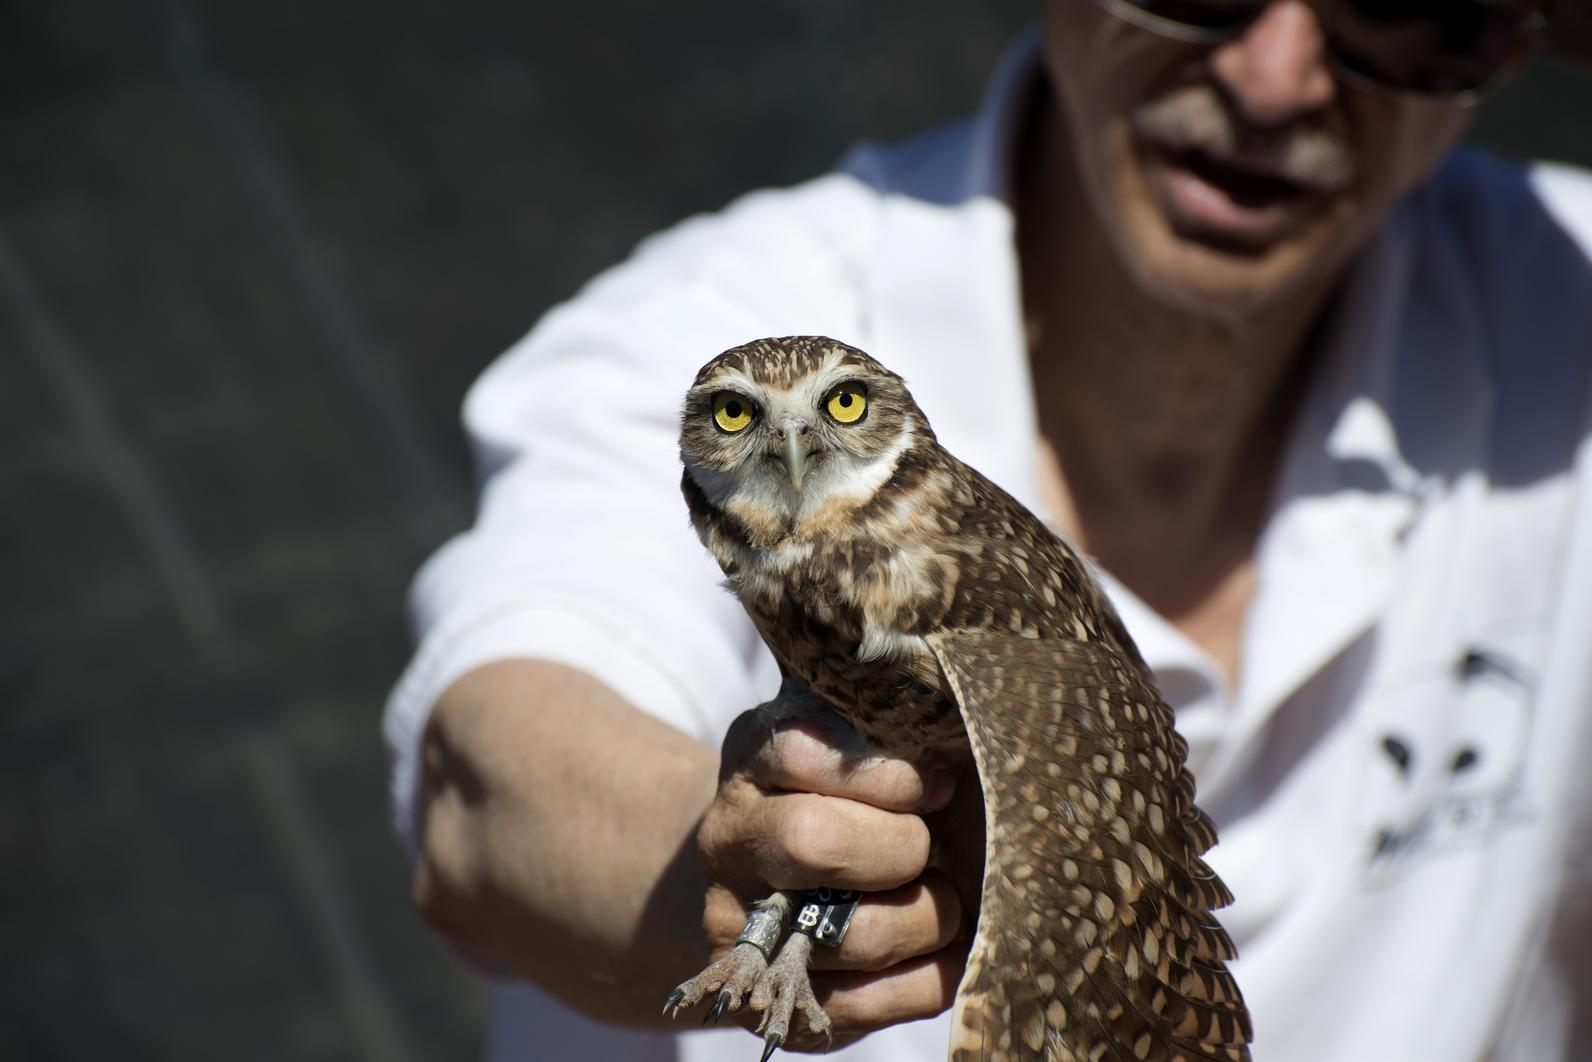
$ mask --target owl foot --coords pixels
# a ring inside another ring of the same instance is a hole
[[[802,933],[792,933],[784,942],[763,976],[752,990],[749,1004],[753,1010],[762,1014],[762,1019],[756,1031],[764,1035],[765,1047],[761,1062],[768,1062],[774,1051],[789,1038],[792,1018],[798,1014],[805,1020],[807,1033],[824,1040],[826,1052],[833,1039],[832,1024],[813,994],[808,968],[813,942],[811,937]]]
[[[768,968],[769,960],[789,926],[798,899],[795,893],[778,892],[755,905],[736,946],[730,953],[675,989],[664,1005],[663,1014],[672,1018],[714,993],[719,996],[704,1018],[704,1024],[715,1024],[724,1013],[733,1013],[741,1008]]]
[[[701,973],[677,987],[664,1005],[662,1014],[672,1018],[717,992],[718,997],[704,1017],[703,1024],[716,1024],[725,1013],[734,1013],[743,1006],[769,965],[761,952],[752,944],[740,943],[728,955],[713,963]]]
[[[762,1017],[756,1031],[766,1039],[761,1062],[766,1062],[790,1037],[791,1020],[798,1014],[805,1019],[807,1033],[825,1040],[826,1050],[832,1039],[832,1024],[815,999],[807,971],[814,938],[802,932],[786,934],[802,896],[782,891],[757,904],[733,951],[675,989],[664,1005],[663,1013],[670,1018],[718,993],[704,1018],[704,1024],[715,1024],[726,1014],[732,1014],[747,1006]]]

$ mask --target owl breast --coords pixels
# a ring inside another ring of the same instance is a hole
[[[945,687],[940,668],[923,639],[939,612],[932,603],[949,599],[949,571],[926,554],[883,549],[864,538],[849,539],[806,550],[796,563],[774,551],[756,552],[729,580],[781,667],[804,681],[879,750],[910,759],[929,753],[961,753],[968,748],[964,723]]]

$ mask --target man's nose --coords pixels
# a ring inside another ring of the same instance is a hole
[[[1210,57],[1214,74],[1246,118],[1258,125],[1282,124],[1328,105],[1338,91],[1335,79],[1327,64],[1327,40],[1314,8],[1300,0],[1278,0],[1267,5],[1242,35],[1218,47]]]

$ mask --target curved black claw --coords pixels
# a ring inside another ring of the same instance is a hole
[[[766,1039],[765,1044],[765,1048],[761,1057],[760,1062],[768,1062],[774,1053],[783,1044],[783,1037],[776,1033],[772,1033]]]
[[[671,1010],[677,1010],[680,1003],[686,994],[682,988],[677,988],[670,995],[663,1006],[661,1013],[664,1016],[673,1017]]]
[[[730,993],[726,991],[721,993],[703,1019],[703,1025],[717,1024],[724,1010],[730,999]]]

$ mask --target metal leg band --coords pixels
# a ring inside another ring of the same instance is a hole
[[[777,912],[769,909],[756,909],[748,918],[737,942],[750,944],[757,948],[770,961],[785,929]]]

